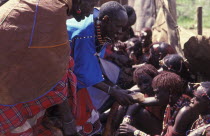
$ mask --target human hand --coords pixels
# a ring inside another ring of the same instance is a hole
[[[133,136],[134,135],[134,131],[137,130],[136,128],[128,124],[124,123],[120,124],[120,126],[118,130],[119,134],[122,135],[128,135],[131,136],[129,135]]]
[[[128,94],[132,92],[130,91],[118,88],[112,88],[112,92],[111,90],[110,95],[114,97],[120,105],[125,106],[130,105],[134,103],[135,103],[134,99]]]
[[[144,94],[143,94],[139,92],[133,92],[135,93],[131,93],[130,96],[132,96],[133,100],[137,103],[140,103],[144,101],[145,99]]]

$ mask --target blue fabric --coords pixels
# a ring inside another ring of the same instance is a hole
[[[70,45],[72,49],[72,54],[71,54],[75,62],[74,71],[74,72],[77,77],[78,83],[77,85],[78,89],[85,88],[89,87],[98,83],[104,81],[104,79],[102,75],[102,72],[97,56],[95,56],[96,51],[96,47],[95,43],[96,43],[95,39],[95,35],[94,18],[92,13],[91,15],[80,22],[78,22],[74,19],[70,19],[66,21],[68,33],[70,42]],[[83,37],[88,37],[86,36],[94,36],[91,38],[85,38]]]

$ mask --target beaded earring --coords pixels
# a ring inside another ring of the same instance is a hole
[[[81,10],[79,5],[78,8],[76,12],[77,14],[81,14],[82,11]],[[78,0],[78,5],[82,4],[81,3],[81,0]]]
[[[81,14],[81,12],[82,12],[80,8],[76,11],[77,14]]]
[[[107,15],[105,15],[102,20],[107,22],[108,20],[109,22],[109,16]]]

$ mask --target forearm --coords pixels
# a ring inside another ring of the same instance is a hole
[[[125,115],[123,118],[122,123],[124,123],[131,124],[132,120],[133,117],[136,112],[138,111],[139,105],[140,104],[136,103],[134,104],[129,106]]]
[[[125,106],[133,104],[134,102],[133,98],[129,95],[129,91],[127,90],[122,89],[119,87],[115,85],[113,86],[108,84],[104,82],[100,82],[100,83],[94,85],[94,87],[98,88],[98,89],[103,91],[109,94],[109,95],[114,97],[119,104]]]
[[[126,114],[127,116],[131,116],[132,117],[137,111],[139,107],[139,104],[137,103],[134,104],[129,106],[127,111]]]
[[[112,90],[113,92],[114,87],[113,89],[114,84],[110,84],[103,82],[99,82],[101,83],[96,83],[98,84],[93,85],[94,87],[103,91],[109,94],[111,93]]]
[[[163,104],[159,101],[159,100],[154,97],[149,97],[145,98],[145,100],[143,102],[139,103],[140,105],[147,106],[159,106]]]

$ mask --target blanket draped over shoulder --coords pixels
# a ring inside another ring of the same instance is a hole
[[[0,104],[6,105],[10,105],[28,101],[38,98],[45,94],[58,83],[66,73],[69,61],[70,49],[66,28],[67,11],[72,7],[72,0],[11,0],[0,7],[0,55],[1,53],[0,62]]]

